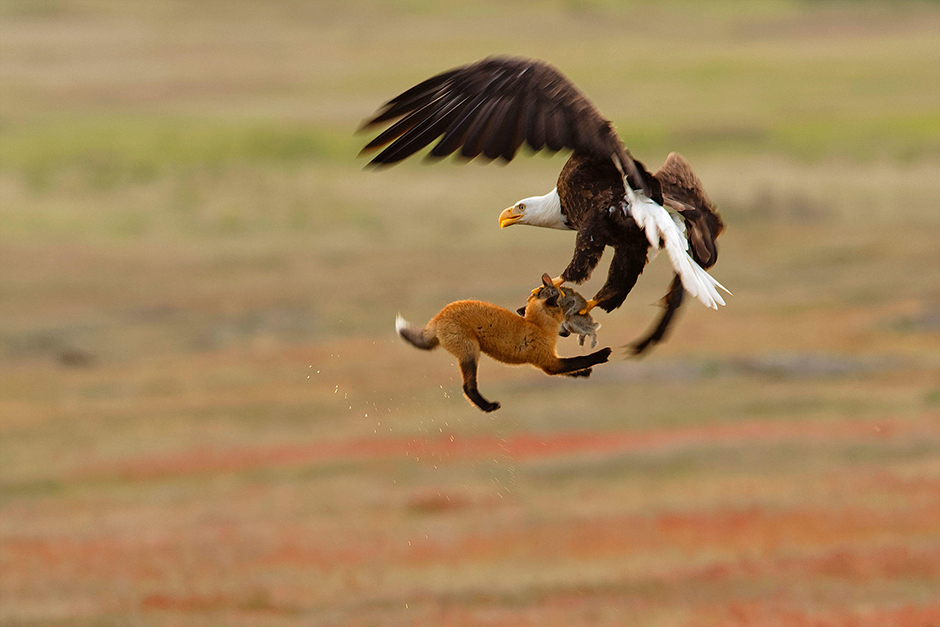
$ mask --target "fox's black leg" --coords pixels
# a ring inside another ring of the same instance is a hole
[[[586,378],[590,376],[592,372],[592,368],[584,368],[586,369],[565,373],[564,376],[572,377],[573,378],[578,377],[582,377]]]
[[[558,359],[556,363],[542,368],[546,373],[554,375],[559,374],[567,374],[587,369],[597,364],[607,362],[608,358],[612,350],[608,347],[595,352],[588,355],[575,357]]]
[[[479,392],[477,386],[477,367],[478,363],[476,359],[461,360],[459,365],[463,379],[463,390],[468,399],[484,412],[491,412],[500,408],[500,403],[487,401]]]

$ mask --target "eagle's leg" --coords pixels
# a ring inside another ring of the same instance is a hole
[[[584,315],[588,314],[591,310],[597,306],[598,301],[592,299],[587,300],[584,308],[580,312],[579,310],[579,315]]]
[[[574,254],[570,263],[561,276],[552,281],[557,286],[565,282],[570,282],[579,284],[589,279],[594,269],[600,261],[608,238],[599,236],[592,224],[588,223],[582,226],[577,235]]]
[[[642,243],[617,247],[609,269],[607,280],[602,288],[592,299],[596,305],[609,312],[621,305],[634,286],[647,261],[647,247],[644,239]]]

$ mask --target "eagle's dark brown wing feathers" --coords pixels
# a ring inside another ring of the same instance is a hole
[[[445,104],[429,114],[423,115],[421,121],[407,128],[407,139],[393,144],[384,150],[380,155],[391,162],[403,159],[421,149],[447,129],[461,113],[463,101],[455,99],[451,102]]]
[[[457,73],[458,69],[454,69],[434,76],[407,90],[386,103],[380,111],[372,118],[361,125],[358,131],[363,131],[393,119],[418,108],[429,101],[429,97],[439,90],[440,86]]]
[[[512,160],[521,145],[524,141],[524,119],[522,114],[523,102],[519,99],[511,99],[504,116],[502,126],[494,136],[506,138],[502,143],[502,147],[498,155],[494,155],[493,158],[500,157],[507,162]]]
[[[482,154],[489,159],[495,159],[502,156],[506,161],[511,160],[519,146],[509,150],[515,134],[511,129],[512,120],[507,119],[507,115],[519,99],[511,96],[517,88],[520,77],[508,72],[503,72],[484,84],[480,84],[480,80],[468,80],[465,88],[481,90],[477,97],[483,99],[481,105],[466,112],[467,123],[460,126],[454,125],[456,133],[452,134],[450,129],[430,154],[435,157],[449,155],[461,146],[461,158],[472,159]],[[458,135],[465,127],[467,132]],[[493,94],[499,94],[494,101]]]
[[[679,212],[686,221],[693,259],[705,269],[712,267],[717,259],[717,250],[715,241],[723,228],[723,223],[707,196],[700,181],[687,161],[677,153],[670,153],[663,165],[655,175],[662,189],[665,204]]]
[[[422,123],[430,119],[429,115],[433,114],[435,110],[440,110],[436,102],[429,102],[418,109],[414,110],[397,121],[371,141],[362,150],[367,151],[380,147],[405,134]]]
[[[515,150],[508,151],[514,140],[518,117],[519,100],[514,98],[502,98],[492,114],[491,129],[483,146],[483,153],[486,158],[493,159],[501,157],[505,154],[511,154],[509,160],[515,155]]]
[[[402,117],[395,124],[367,145],[366,150],[391,144],[372,160],[372,164],[395,163],[428,145],[438,136],[444,135],[431,152],[434,157],[446,156],[461,147],[461,157],[471,159],[482,154],[485,158],[511,160],[524,142],[534,150],[546,148],[555,151],[567,148],[610,156],[622,152],[619,140],[599,112],[569,80],[548,64],[535,60],[501,57],[494,57],[437,75],[404,92],[387,103],[376,116],[363,125],[363,130]],[[449,106],[452,113],[447,116],[438,115],[439,109]],[[408,146],[408,150],[399,150],[395,145]],[[430,129],[442,131],[434,136]]]
[[[461,152],[461,156],[468,159],[472,159],[478,156],[482,152],[483,144],[487,137],[487,134],[493,124],[493,113],[500,101],[491,99],[484,102],[483,106],[479,110],[470,127],[464,140]]]
[[[662,301],[663,310],[658,321],[644,337],[636,340],[628,346],[632,356],[639,356],[649,348],[658,344],[665,339],[670,328],[672,320],[683,302],[684,290],[679,276],[675,275],[669,290]]]
[[[443,137],[430,152],[430,156],[442,158],[451,154],[459,148],[462,144],[476,113],[486,100],[486,94],[478,94],[462,107],[457,117],[446,130]]]
[[[526,103],[525,130],[525,139],[528,144],[533,150],[538,151],[544,147],[545,141],[545,117],[542,111],[542,99],[536,94],[533,98]]]
[[[655,175],[660,182],[663,190],[672,199],[690,207],[694,207],[700,204],[708,204],[701,182],[685,159],[677,153],[670,153],[662,166]]]
[[[546,129],[546,145],[549,150],[558,151],[575,143],[570,141],[564,108],[557,107],[552,109],[550,115]]]
[[[462,147],[461,156],[465,158],[472,158],[478,155],[484,148],[477,145],[486,138],[481,134],[489,127],[493,101],[491,99],[490,90],[500,91],[512,77],[504,73],[490,76],[476,76],[458,77],[455,81],[459,86],[445,93],[454,94],[472,93],[472,100],[462,109],[460,114],[446,129],[442,138],[428,155],[432,157],[444,157]],[[424,147],[436,138],[431,137],[419,147]]]

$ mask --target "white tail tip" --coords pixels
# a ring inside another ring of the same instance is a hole
[[[400,313],[397,314],[395,323],[396,333],[400,335],[403,330],[409,326],[409,323],[404,319]]]

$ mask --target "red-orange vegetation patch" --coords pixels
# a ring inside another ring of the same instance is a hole
[[[299,539],[295,532],[281,533],[288,538],[271,546],[268,551],[262,552],[242,566],[247,567],[274,565],[291,565],[328,573],[338,569],[345,569],[368,563],[378,564],[395,561],[394,554],[401,552],[402,548],[394,543],[382,538],[364,538],[357,542],[344,539],[340,541],[333,540],[327,545],[313,540]]]
[[[343,460],[407,457],[428,463],[440,463],[467,458],[501,456],[520,461],[586,453],[605,454],[698,446],[717,443],[726,444],[780,440],[885,439],[894,437],[938,434],[935,416],[915,423],[886,420],[876,423],[859,422],[854,420],[823,422],[751,422],[665,430],[574,433],[543,435],[522,433],[505,438],[487,435],[463,436],[448,434],[433,438],[364,438],[262,447],[240,447],[223,449],[200,447],[161,457],[137,457],[127,460],[89,465],[76,471],[75,478],[82,479],[118,476],[127,480],[142,480],[193,474],[234,472],[262,467],[283,466],[299,466]]]
[[[556,562],[566,560],[602,559],[615,555],[633,555],[665,550],[691,554],[714,549],[768,558],[789,552],[882,541],[897,538],[935,538],[936,520],[940,519],[940,502],[929,505],[888,511],[812,509],[773,511],[758,508],[577,519],[554,519],[522,523],[518,521],[495,524],[485,532],[445,538],[415,538],[405,541],[377,536],[346,542],[335,539],[328,544],[292,530],[284,530],[269,551],[258,556],[260,563],[306,563],[328,570],[339,564],[423,564],[497,563],[515,560]],[[934,563],[896,549],[885,549],[884,553],[861,556],[848,553],[775,564],[773,573],[804,571],[808,576],[825,572],[835,577],[841,570],[849,577],[861,577],[867,572],[914,577],[936,577]],[[701,577],[747,575],[748,561],[717,565]],[[676,572],[678,578],[699,577],[698,571]],[[935,555],[940,565],[940,553],[924,553],[928,558]]]
[[[819,609],[811,611],[775,601],[757,601],[753,602],[735,602],[721,608],[711,608],[687,623],[688,627],[701,627],[719,625],[731,627],[937,627],[940,623],[940,604],[921,606],[909,606],[887,609],[857,610],[841,607]]]
[[[835,509],[811,508],[796,510],[776,510],[757,507],[738,510],[716,510],[701,512],[681,512],[660,514],[656,520],[657,535],[667,539],[670,545],[692,550],[702,546],[751,547],[759,548],[769,554],[786,545],[828,545],[884,537],[899,537],[926,536],[936,533],[935,521],[940,514],[940,500],[915,507],[877,511],[866,509]]]
[[[856,581],[863,581],[875,579],[895,580],[912,578],[926,580],[940,580],[940,546],[915,551],[906,546],[884,547],[876,551],[862,552],[841,549],[820,557],[785,561],[780,565],[783,569],[809,575],[818,575]]]
[[[0,571],[31,581],[126,577],[132,581],[161,580],[179,563],[203,577],[231,570],[253,571],[273,566],[288,566],[325,573],[362,566],[487,563],[500,564],[521,560],[533,563],[606,559],[613,556],[650,555],[659,551],[697,555],[717,550],[736,558],[705,567],[660,573],[659,578],[670,583],[693,580],[705,582],[759,575],[808,579],[822,577],[853,581],[914,579],[940,581],[940,547],[936,546],[940,499],[927,503],[881,510],[813,508],[778,510],[765,508],[725,509],[577,518],[557,517],[536,520],[496,519],[484,529],[464,529],[462,533],[425,537],[404,537],[392,530],[361,531],[336,529],[330,534],[315,534],[302,525],[279,524],[261,539],[254,536],[249,544],[241,533],[181,535],[142,538],[105,536],[62,538],[4,537],[0,542]],[[430,512],[457,506],[439,494],[427,492],[415,495],[410,506]]]
[[[940,580],[940,547],[914,550],[907,546],[889,546],[872,549],[842,548],[811,555],[763,560],[745,558],[734,561],[710,565],[696,572],[684,569],[676,573],[677,578],[705,583],[737,578],[767,577],[796,579],[802,581],[817,580],[821,578],[837,579],[856,583],[877,580],[895,581],[909,579],[925,581]]]
[[[178,548],[164,543],[141,543],[124,541],[112,538],[99,537],[79,539],[73,538],[50,539],[42,538],[6,538],[0,541],[0,567],[5,572],[31,573],[40,578],[54,575],[61,578],[78,579],[96,576],[107,577],[118,575],[141,577],[157,577],[162,572],[158,562],[179,558]]]
[[[889,471],[884,471],[873,476],[865,477],[859,480],[863,484],[863,491],[875,490],[880,492],[913,497],[918,496],[924,496],[936,498],[940,495],[940,478],[928,477],[901,477]]]

